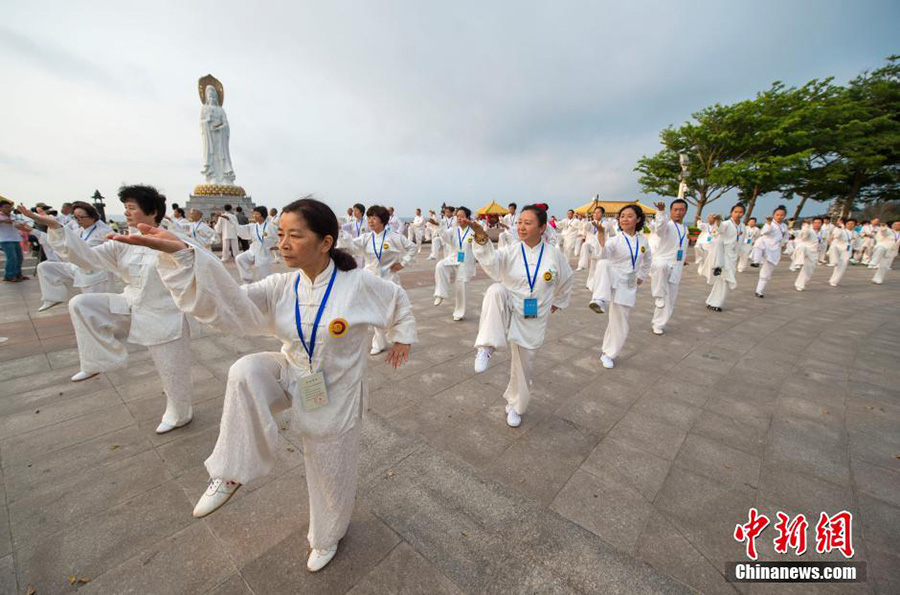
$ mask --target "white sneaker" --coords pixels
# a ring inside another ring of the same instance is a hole
[[[597,301],[591,301],[589,304],[589,308],[595,312],[602,315],[605,311],[605,304],[603,300],[599,300]]]
[[[307,562],[307,569],[311,572],[317,572],[326,566],[334,557],[337,551],[337,544],[331,548],[323,550],[316,549],[312,549]]]
[[[242,484],[235,482],[216,478],[210,480],[209,486],[198,502],[193,511],[193,517],[198,518],[205,517],[225,504]]]
[[[663,335],[664,333],[663,329],[655,327],[653,327],[652,330],[653,334],[658,335]]]
[[[41,306],[39,307],[38,312],[42,312],[50,309],[56,306],[61,304],[63,302],[48,302],[44,301],[46,302],[42,302]]]
[[[426,260],[432,261],[437,259],[433,257],[432,257],[427,257]]]
[[[438,296],[436,296],[434,302],[434,306],[439,306],[443,302],[443,298]]]
[[[614,368],[614,362],[611,358],[604,354],[600,356],[600,360],[604,368],[609,369]]]
[[[384,350],[385,349],[380,349],[377,347],[372,347],[370,351],[370,355],[377,355],[383,352]]]
[[[585,270],[583,267],[578,267],[580,268],[576,268],[575,272],[579,272]]]
[[[192,422],[192,417],[186,421],[182,423],[175,425],[171,425],[161,421],[155,430],[156,434],[164,434],[175,429],[183,427]]]
[[[71,377],[71,381],[76,382],[80,382],[98,375],[98,373],[91,373],[80,371]]]
[[[508,426],[513,427],[519,427],[521,424],[521,416],[516,412],[514,408],[507,406],[506,409],[507,417],[506,421]]]
[[[478,348],[476,354],[474,365],[474,371],[477,373],[482,373],[488,370],[489,366],[489,361],[494,351],[494,347],[489,347],[485,348]]]
[[[453,320],[455,321],[459,321],[463,320],[463,317],[461,316],[453,315]]]
[[[795,290],[798,291],[803,291],[804,289],[800,287],[796,287],[795,285]]]

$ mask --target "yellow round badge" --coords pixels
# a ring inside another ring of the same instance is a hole
[[[473,238],[469,237],[471,238],[468,238],[467,243],[473,243]]]
[[[641,246],[640,251],[641,253],[645,253],[646,248],[645,246]]]
[[[388,243],[384,243],[383,245],[383,249],[389,249],[389,245]]]
[[[349,328],[349,325],[347,321],[341,318],[338,318],[331,321],[328,327],[329,333],[331,336],[337,338],[342,336],[346,333]]]
[[[552,273],[549,271],[548,271],[544,273],[543,277],[545,281],[550,282],[552,279]]]

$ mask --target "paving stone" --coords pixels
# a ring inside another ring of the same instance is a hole
[[[441,573],[438,567],[434,566],[405,542],[400,542],[384,560],[348,592],[353,595],[392,593],[412,595],[422,593],[445,594],[458,594],[462,593],[456,585]]]
[[[630,411],[619,421],[607,435],[611,439],[626,443],[668,460],[674,460],[681,445],[687,435],[687,430],[675,427],[667,423],[642,414]]]
[[[607,438],[599,443],[583,463],[580,468],[598,477],[613,473],[627,485],[640,493],[644,500],[652,502],[662,485],[671,467],[672,462],[625,443]]]
[[[232,574],[231,576],[208,592],[211,595],[253,595],[253,592],[240,574]]]
[[[677,467],[685,468],[705,477],[723,484],[732,489],[755,494],[757,489],[761,463],[761,458],[691,433],[685,440],[674,462]]]
[[[15,569],[15,563],[13,555],[9,554],[0,559],[0,595],[17,595],[20,591],[17,584]]]

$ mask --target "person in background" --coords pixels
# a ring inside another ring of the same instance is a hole
[[[6,259],[3,282],[17,282],[29,279],[22,274],[23,252],[21,246],[21,237],[20,230],[24,225],[16,220],[12,215],[13,203],[8,199],[0,196],[0,243]]]

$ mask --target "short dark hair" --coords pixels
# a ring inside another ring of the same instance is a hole
[[[688,206],[688,202],[683,199],[680,199],[676,198],[676,199],[672,201],[669,207],[670,209],[676,205],[677,204],[683,204],[687,210]]]
[[[543,226],[547,224],[547,211],[542,205],[534,204],[523,206],[522,212],[530,211],[535,213],[536,217],[538,218],[539,224]]]
[[[237,211],[235,212],[243,212],[243,210],[241,206],[237,206],[235,210]]]
[[[263,219],[266,219],[268,216],[268,211],[266,207],[264,206],[258,206],[254,208],[254,211],[260,214]]]
[[[388,209],[383,206],[379,205],[371,205],[366,212],[366,217],[377,217],[381,221],[383,225],[387,225],[387,224],[390,219],[390,215]]]
[[[844,224],[851,222],[858,223],[858,221],[854,218],[847,218],[844,222],[846,223]]]
[[[574,214],[575,213],[574,209],[568,209],[567,211],[567,215],[570,212]]]
[[[598,205],[594,210],[595,211],[599,210],[604,216],[606,213],[605,207],[601,206],[603,205]]]
[[[820,216],[817,216],[812,219],[813,223],[814,222],[817,220],[822,221],[824,222],[824,218]]]
[[[228,204],[225,204],[224,207],[223,207],[226,212],[230,212],[232,209],[232,205]]]
[[[776,212],[781,211],[785,212],[786,215],[787,210],[785,206],[783,205],[779,205],[774,209],[773,214]]]
[[[731,208],[729,212],[732,213],[736,208],[740,208],[745,211],[746,209],[744,204],[740,203],[735,203]]]
[[[338,270],[347,271],[357,268],[357,264],[355,258],[345,251],[336,247],[336,243],[339,236],[339,227],[337,218],[332,210],[325,204],[317,200],[307,197],[292,202],[282,209],[282,214],[295,213],[305,221],[308,229],[320,238],[331,236],[333,241],[329,254]]]
[[[166,213],[166,197],[159,192],[156,188],[148,185],[130,185],[120,187],[118,191],[118,197],[123,204],[130,200],[136,202],[139,208],[145,215],[149,216],[153,214],[157,225],[161,223]]]
[[[467,218],[471,218],[471,211],[468,207],[462,206],[455,208],[455,211],[461,210],[465,212]]]
[[[365,214],[366,212],[366,207],[361,203],[357,203],[353,205],[353,209],[358,209],[361,213]]]
[[[98,212],[95,207],[88,203],[81,201],[77,201],[71,205],[73,209],[82,209],[88,216],[96,221],[100,219],[100,216]]]
[[[749,217],[748,219],[748,223],[750,221],[755,221],[758,219],[755,217]]]
[[[627,204],[620,209],[618,213],[617,218],[627,209],[633,210],[638,219],[635,226],[635,230],[642,230],[646,219],[646,217],[641,207],[635,204]]]
[[[517,208],[517,204],[514,202],[510,202],[508,206],[510,207]]]

